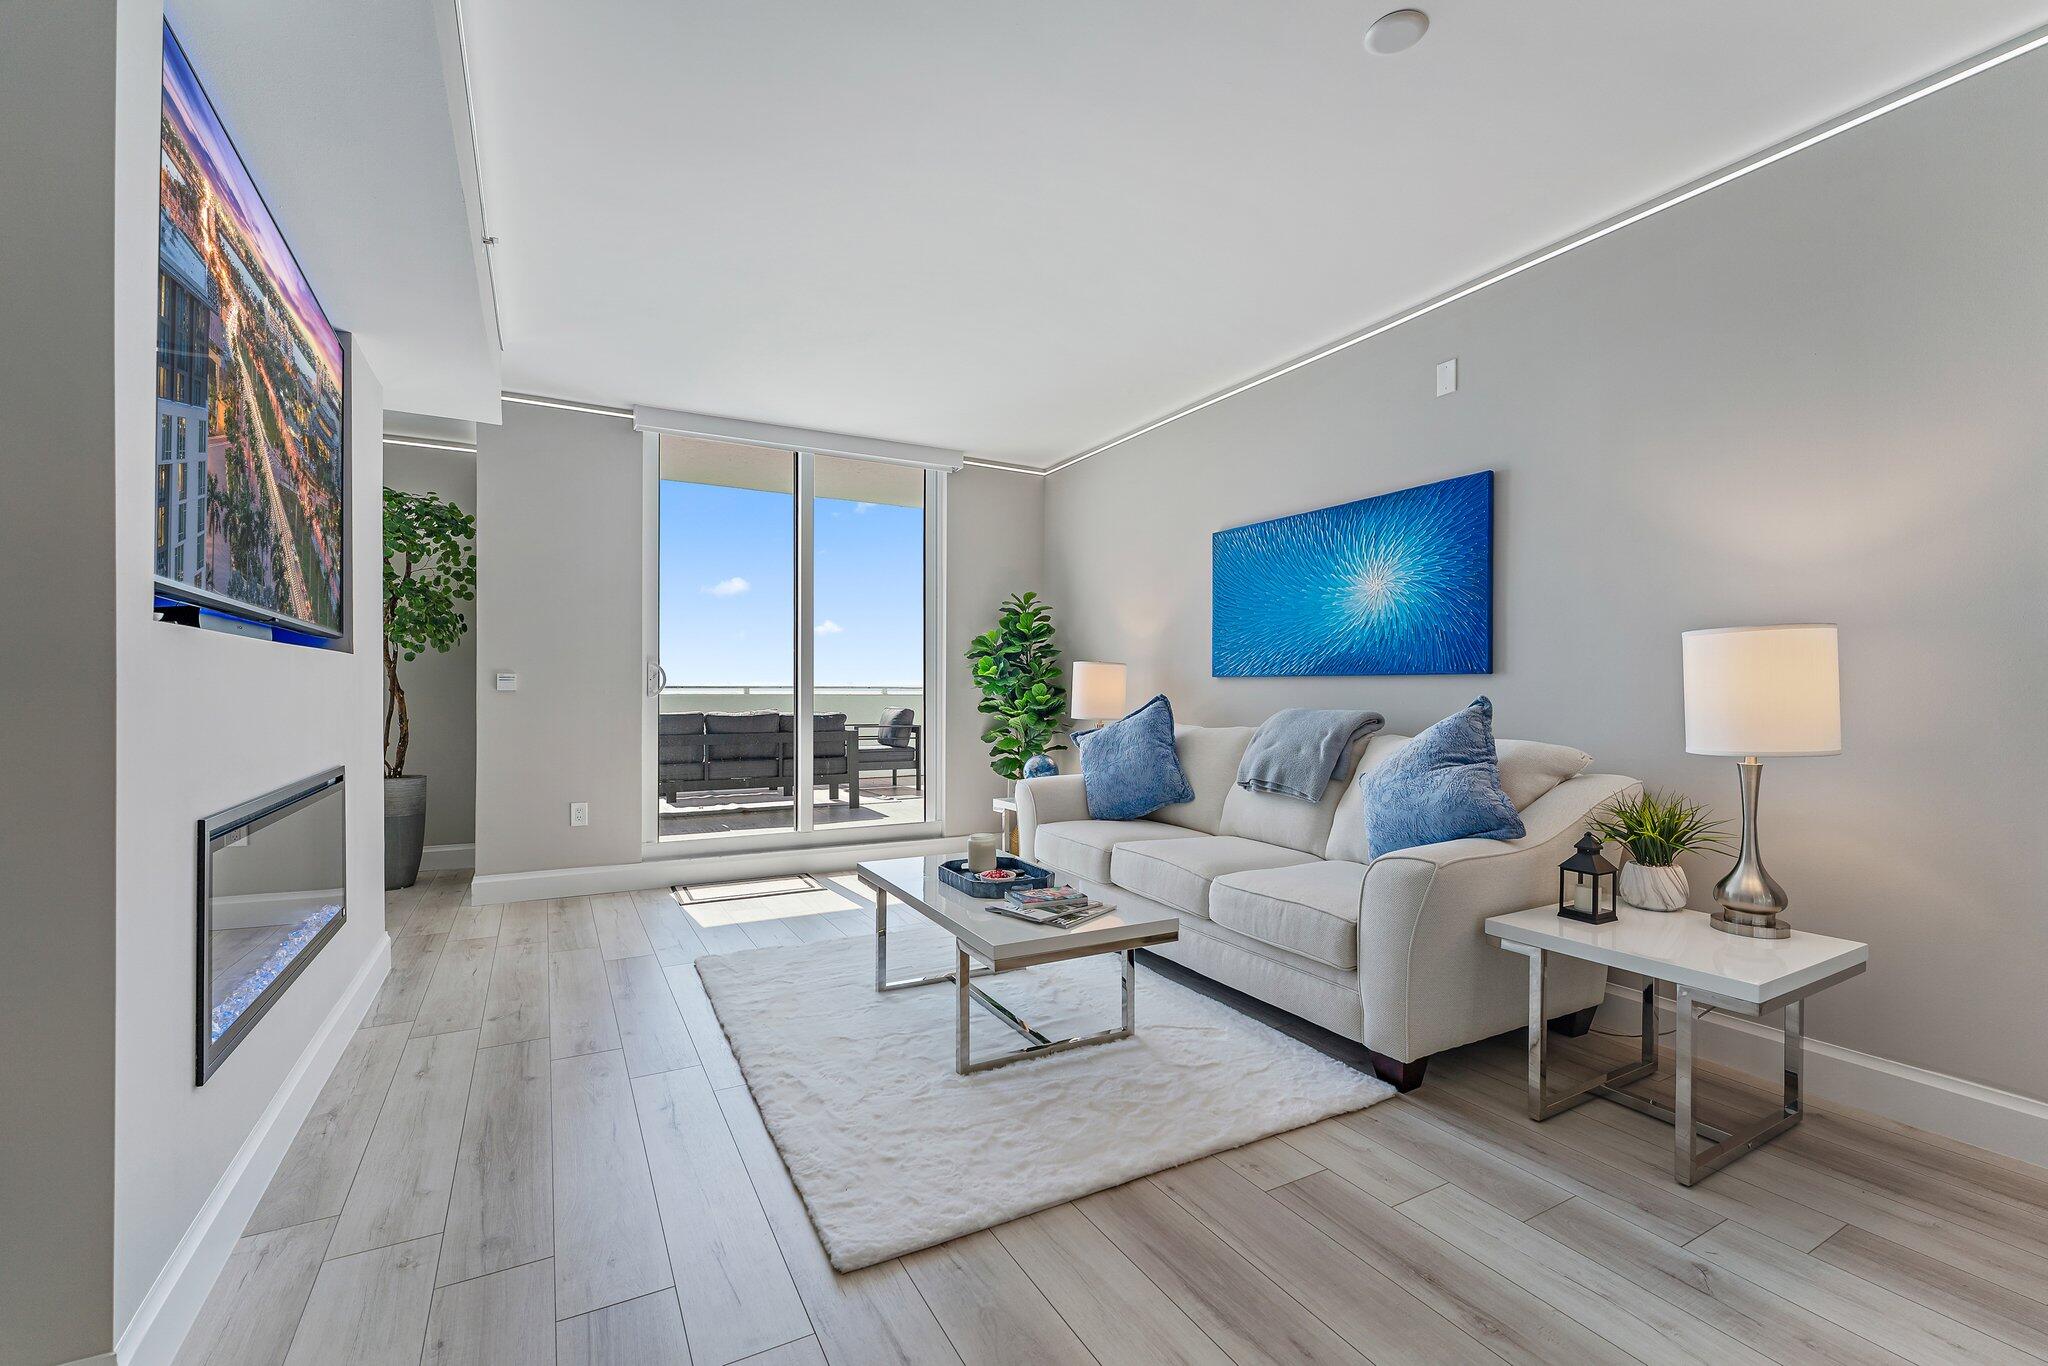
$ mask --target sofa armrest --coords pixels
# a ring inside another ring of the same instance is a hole
[[[1033,859],[1035,830],[1041,824],[1088,819],[1088,813],[1082,776],[1078,774],[1060,774],[1021,780],[1016,787],[1018,830],[1018,847],[1023,858]]]
[[[1359,962],[1366,1046],[1397,1059],[1411,1060],[1516,1028],[1527,1020],[1527,962],[1503,950],[1483,932],[1483,921],[1494,915],[1521,910],[1554,900],[1558,867],[1587,827],[1592,812],[1619,794],[1639,788],[1637,780],[1619,775],[1587,774],[1563,782],[1521,812],[1527,833],[1519,840],[1462,839],[1391,852],[1372,861],[1362,888]],[[1598,1003],[1604,992],[1606,971],[1595,964],[1553,961],[1547,983],[1553,1016]]]

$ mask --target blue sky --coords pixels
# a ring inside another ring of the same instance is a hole
[[[790,644],[793,600],[791,495],[665,480],[660,483],[661,541],[661,659],[671,684],[790,684],[795,673]],[[822,688],[832,685],[918,686],[922,678],[922,509],[819,498],[816,504],[816,683]]]

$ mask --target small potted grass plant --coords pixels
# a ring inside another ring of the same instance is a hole
[[[1675,911],[1686,905],[1689,890],[1686,874],[1676,861],[1679,855],[1691,852],[1726,851],[1725,822],[1711,819],[1704,807],[1677,794],[1647,790],[1617,797],[1593,816],[1592,829],[1604,839],[1624,845],[1632,855],[1620,870],[1618,894],[1629,904],[1644,910]]]

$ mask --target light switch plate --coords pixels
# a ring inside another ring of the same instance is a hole
[[[1454,393],[1458,385],[1458,363],[1455,357],[1441,362],[1435,368],[1435,396],[1440,397]]]

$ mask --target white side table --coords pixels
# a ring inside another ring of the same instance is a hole
[[[1002,850],[1014,856],[1020,855],[1018,817],[1018,805],[1014,797],[995,797],[992,804],[999,821],[999,838]]]
[[[1592,925],[1562,918],[1549,906],[1488,918],[1484,929],[1506,949],[1529,958],[1528,1112],[1533,1120],[1542,1121],[1598,1095],[1675,1125],[1675,1179],[1686,1187],[1796,1125],[1803,1114],[1801,1094],[1805,998],[1866,970],[1867,944],[1794,930],[1788,940],[1742,938],[1713,929],[1708,915],[1697,911],[1649,912],[1622,905],[1613,924]],[[1642,993],[1642,1046],[1639,1059],[1559,1094],[1549,1089],[1544,984],[1546,957],[1553,953],[1639,974],[1647,980]],[[1748,1126],[1731,1133],[1696,1121],[1693,1092],[1696,1023],[1710,1009],[1754,1017],[1783,1006],[1783,1097],[1781,1107]],[[1675,1109],[1620,1089],[1655,1074],[1657,1064],[1656,982],[1671,982],[1677,995]]]

